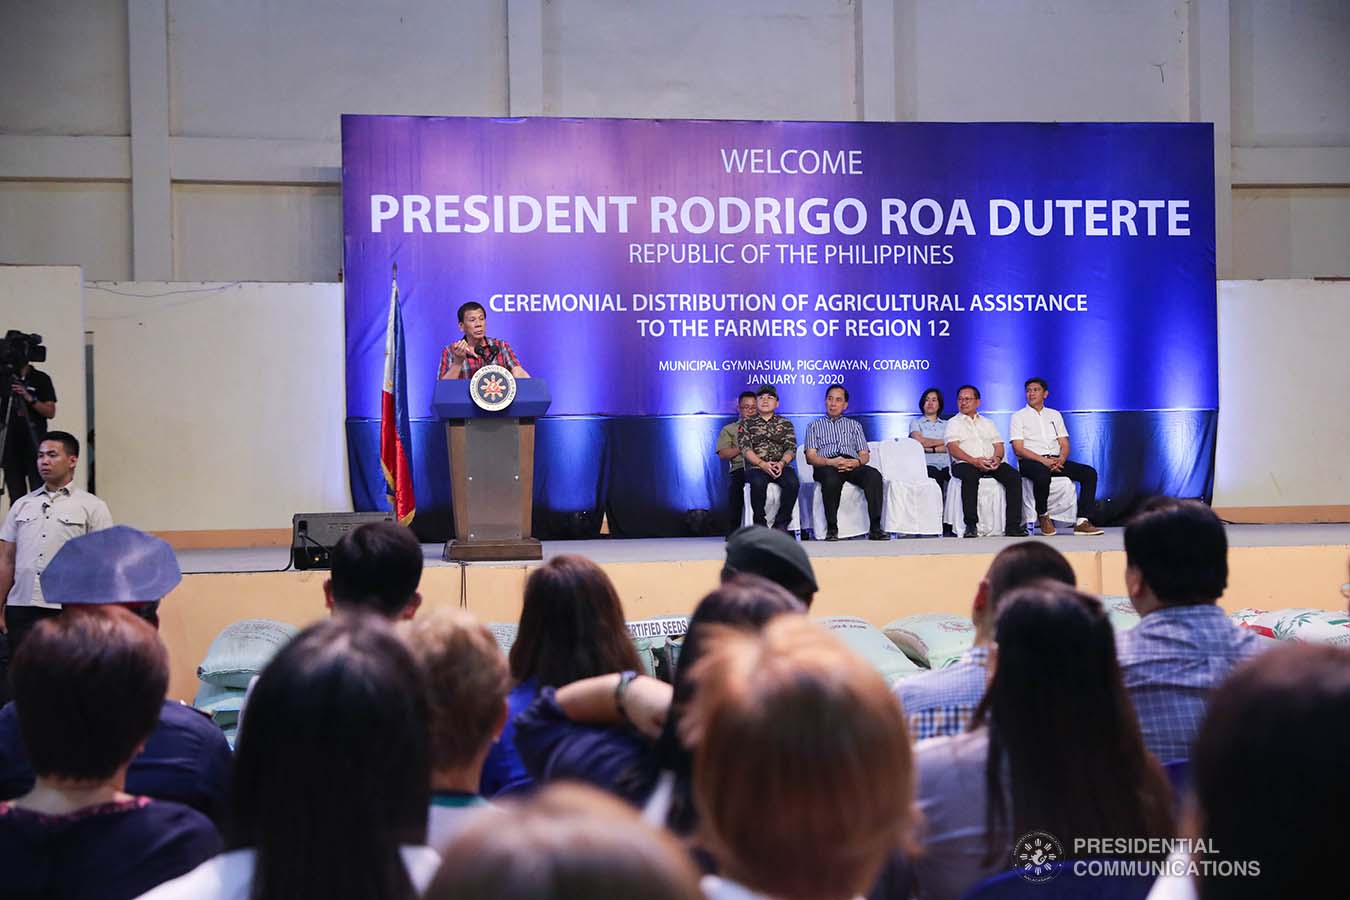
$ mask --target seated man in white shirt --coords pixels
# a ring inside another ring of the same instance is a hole
[[[965,526],[964,537],[977,537],[977,509],[979,480],[988,477],[996,479],[1004,488],[1006,508],[1005,536],[1025,537],[1029,534],[1021,521],[1020,480],[1017,471],[1005,462],[1003,441],[992,421],[979,415],[980,392],[974,385],[962,385],[957,394],[958,414],[948,421],[945,437],[948,452],[952,461],[951,474],[961,481],[963,516]]]
[[[1069,460],[1070,440],[1062,415],[1056,410],[1044,406],[1048,391],[1047,381],[1034,376],[1024,383],[1027,405],[1012,416],[1010,427],[1010,437],[1022,477],[1031,481],[1038,524],[1042,535],[1054,535],[1057,531],[1047,512],[1051,478],[1058,475],[1080,484],[1075,535],[1100,535],[1105,533],[1090,521],[1096,506],[1097,472],[1093,467]]]

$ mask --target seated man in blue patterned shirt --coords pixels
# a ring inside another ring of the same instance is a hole
[[[826,522],[826,541],[838,540],[837,516],[844,483],[851,483],[861,488],[866,500],[870,523],[868,537],[873,540],[887,540],[888,536],[881,528],[881,513],[883,494],[883,481],[880,471],[867,465],[869,458],[866,438],[860,423],[843,415],[848,405],[849,393],[841,383],[828,387],[825,399],[827,415],[813,421],[808,427],[803,445],[807,462],[814,467],[814,479],[820,486]]]
[[[971,613],[976,630],[973,646],[956,662],[945,668],[906,678],[896,685],[895,691],[900,700],[914,741],[965,732],[984,693],[988,678],[988,657],[993,638],[999,601],[1013,590],[1044,579],[1061,582],[1072,587],[1077,585],[1075,573],[1065,557],[1046,542],[1023,541],[1005,548],[996,555],[977,589]]]
[[[1188,759],[1192,743],[1203,718],[1211,689],[1224,679],[1235,665],[1262,648],[1255,635],[1234,624],[1216,602],[1226,588],[1228,571],[1226,531],[1218,517],[1203,503],[1163,497],[1149,501],[1125,529],[1126,585],[1132,604],[1142,617],[1140,623],[1117,638],[1118,659],[1125,685],[1134,703],[1146,747],[1163,763]]]

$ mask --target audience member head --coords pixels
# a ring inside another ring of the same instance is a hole
[[[429,789],[427,703],[422,675],[412,656],[384,617],[355,612],[309,626],[278,652],[256,681],[240,728],[226,842],[230,848],[252,847],[257,853],[252,896],[264,900],[283,897],[408,898],[415,896],[398,848],[425,843]]]
[[[740,573],[756,575],[767,579],[785,588],[809,608],[819,587],[810,559],[799,542],[786,533],[760,525],[750,525],[736,530],[728,538],[726,545],[726,559],[720,578],[725,582]]]
[[[785,614],[805,614],[806,606],[782,587],[760,576],[742,574],[734,576],[702,599],[691,616],[681,649],[674,680],[672,705],[661,734],[651,750],[627,780],[634,794],[641,795],[649,791],[662,771],[672,771],[678,779],[666,820],[667,827],[678,834],[688,834],[697,822],[687,779],[692,769],[692,753],[681,737],[681,719],[695,691],[694,673],[713,633],[720,628],[738,628],[750,631],[758,630],[775,617]]]
[[[781,616],[756,633],[720,633],[694,672],[700,686],[686,717],[686,730],[696,748],[692,787],[708,843],[727,877],[756,892],[788,900],[856,897],[869,889],[890,853],[909,842],[915,818],[910,740],[899,704],[880,675],[838,639],[802,616]]]
[[[510,673],[517,683],[535,680],[541,686],[561,686],[584,678],[627,670],[641,671],[641,665],[627,627],[621,603],[611,580],[597,564],[579,555],[561,555],[553,557],[532,571],[526,583],[517,636],[510,652]]]
[[[1226,530],[1222,522],[1209,507],[1197,501],[1158,497],[1148,500],[1125,528],[1126,584],[1133,605],[1143,616],[1161,607],[1215,603],[1226,589],[1228,575]]]
[[[20,733],[36,776],[68,785],[114,783],[120,788],[126,768],[157,726],[170,675],[166,650],[153,628],[126,610],[113,606],[71,611],[38,624],[21,645],[11,664],[10,676]]]
[[[932,415],[940,417],[944,411],[945,403],[941,390],[935,386],[927,387],[922,393],[918,407],[920,413],[925,416]],[[930,408],[929,401],[935,401],[935,406]]]
[[[1201,877],[1198,888],[1203,899],[1307,897],[1326,895],[1350,838],[1350,648],[1307,644],[1284,644],[1247,661],[1213,692],[1193,750],[1190,771],[1197,807],[1197,832],[1213,844],[1213,859],[1234,862],[1259,861],[1260,877]]]
[[[972,617],[977,629],[977,640],[985,644],[992,640],[995,620],[999,604],[1003,597],[1013,590],[1042,579],[1049,579],[1072,587],[1076,587],[1076,575],[1066,558],[1051,545],[1042,541],[1029,540],[1015,543],[1004,548],[995,556],[979,585],[972,606]]]
[[[682,848],[669,835],[645,824],[633,809],[612,797],[581,785],[554,784],[523,802],[506,801],[478,814],[445,852],[442,866],[424,896],[429,900],[593,900],[702,900],[697,871]]]
[[[402,635],[422,668],[426,680],[429,706],[430,749],[432,774],[468,772],[475,793],[486,754],[505,726],[510,678],[505,659],[491,632],[464,610],[445,608],[403,625]]]
[[[182,581],[182,574],[175,554],[167,542],[129,526],[118,525],[72,538],[59,549],[41,575],[44,599],[64,607],[110,605],[122,606],[158,628],[158,602]]]
[[[741,419],[746,419],[754,416],[757,412],[757,395],[752,391],[747,390],[740,393],[738,397],[737,404],[738,414]]]
[[[423,558],[421,546],[409,528],[391,521],[383,521],[363,525],[343,535],[331,551],[331,576],[324,584],[328,608],[334,612],[365,611],[393,619],[411,619],[422,601],[417,590],[423,568]]]
[[[989,745],[986,775],[991,861],[1018,835],[1037,829],[1054,834],[1067,848],[1075,837],[1167,837],[1171,831],[1171,798],[1161,767],[1145,749],[1133,707],[1125,690],[1116,657],[1114,631],[1099,599],[1049,579],[1014,590],[1001,600],[997,614],[992,678],[975,716],[975,726],[987,724]],[[1012,797],[1011,817],[1006,808],[1005,795]],[[1006,770],[1012,785],[1003,783]]]

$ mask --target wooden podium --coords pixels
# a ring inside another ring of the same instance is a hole
[[[445,545],[443,558],[448,561],[542,560],[542,544],[532,536],[532,490],[534,462],[535,418],[544,414],[552,401],[546,381],[538,378],[518,378],[516,395],[510,406],[496,413],[483,410],[470,399],[468,379],[440,380],[435,385],[432,407],[438,417],[446,422],[456,536]]]

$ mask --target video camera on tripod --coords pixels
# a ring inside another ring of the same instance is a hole
[[[16,401],[20,399],[13,391],[13,384],[22,383],[21,374],[30,363],[46,361],[47,351],[40,334],[23,332],[11,329],[0,340],[0,470],[4,467],[6,460],[10,459],[10,442],[18,440],[32,442],[34,436],[17,413],[21,411]]]

